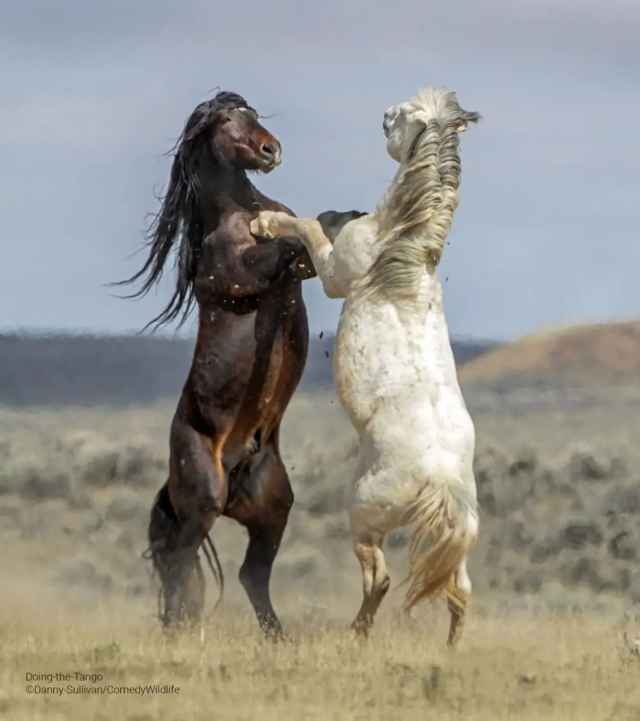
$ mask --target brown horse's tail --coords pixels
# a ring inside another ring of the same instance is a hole
[[[204,553],[209,567],[215,580],[219,590],[218,598],[215,605],[216,610],[223,601],[225,583],[223,570],[219,558],[218,554],[210,534],[208,532],[205,537],[205,542],[203,542],[202,547]]]
[[[170,500],[166,483],[157,494],[152,507],[148,531],[149,547],[143,552],[143,558],[152,560],[154,572],[159,574],[162,586],[159,592],[158,608],[160,618],[164,618],[164,594],[167,588],[172,582],[171,578],[173,574],[171,557],[177,549],[180,530],[179,522]],[[219,606],[222,601],[224,592],[224,576],[217,551],[209,533],[207,533],[201,546],[214,579],[219,588],[219,593],[215,608]]]
[[[409,585],[404,604],[405,610],[409,610],[423,599],[434,597],[446,589],[455,571],[464,559],[477,538],[477,506],[475,498],[460,482],[428,483],[410,507],[406,521],[414,526],[409,553],[409,572],[407,580]]]

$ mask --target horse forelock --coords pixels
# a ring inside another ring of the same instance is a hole
[[[216,116],[222,111],[237,108],[246,108],[257,114],[256,109],[249,105],[244,97],[234,92],[228,91],[221,91],[215,95],[212,99],[206,100],[198,104],[192,112],[187,121],[183,132],[174,148],[177,152],[185,141],[189,143],[193,141],[205,130],[210,127],[215,121]]]
[[[231,107],[245,107],[253,110],[244,97],[232,91],[221,91],[210,101],[220,108],[224,107],[228,108]]]
[[[419,91],[408,103],[413,111],[424,116],[425,121],[432,119],[436,119],[441,121],[450,114],[455,112],[460,109],[455,91],[450,90],[445,87],[437,87],[427,86]]]

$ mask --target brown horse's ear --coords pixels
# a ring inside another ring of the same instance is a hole
[[[477,123],[481,118],[480,114],[476,112],[471,112],[463,111],[462,116],[458,122],[456,128],[457,132],[460,133],[464,132],[468,127],[469,123]]]

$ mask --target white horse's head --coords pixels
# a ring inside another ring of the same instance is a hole
[[[469,122],[477,122],[480,115],[463,111],[459,108],[455,94],[445,88],[439,88],[427,87],[422,90],[412,99],[389,107],[385,112],[383,122],[383,130],[387,140],[386,145],[388,154],[399,163],[406,163],[410,158],[418,140],[430,120],[445,122],[450,118],[455,117],[457,132],[464,132]]]
[[[383,129],[386,139],[387,151],[391,158],[400,163],[406,160],[416,139],[426,125],[413,111],[410,102],[404,102],[392,106],[385,111],[383,122]]]

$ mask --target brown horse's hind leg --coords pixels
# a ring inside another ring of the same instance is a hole
[[[149,532],[151,547],[155,566],[159,574],[162,585],[164,605],[162,616],[163,623],[168,626],[183,622],[199,620],[204,606],[204,579],[198,560],[198,548],[226,503],[227,487],[222,474],[216,471],[211,452],[211,441],[197,432],[180,419],[174,419],[171,438],[171,477],[158,495],[152,511]]]
[[[271,602],[269,586],[272,568],[287,522],[289,511],[293,503],[293,495],[286,471],[274,443],[270,444],[257,454],[248,474],[243,481],[237,496],[232,502],[226,513],[246,527],[249,533],[249,543],[244,561],[240,570],[239,577],[253,607],[262,630],[268,636],[278,638],[282,636],[282,627]]]
[[[170,625],[177,620],[197,621],[201,616],[204,605],[204,575],[197,555],[193,559],[188,551],[180,551],[183,535],[182,528],[169,499],[166,483],[157,495],[152,508],[148,532],[152,559],[162,587],[160,617],[163,624]]]

